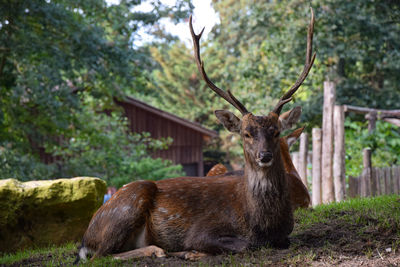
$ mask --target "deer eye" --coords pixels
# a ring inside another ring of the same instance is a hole
[[[271,128],[270,127],[267,131],[267,135],[271,137],[271,136],[275,136],[275,129]]]
[[[245,133],[244,136],[246,138],[250,138],[251,137],[249,133]]]

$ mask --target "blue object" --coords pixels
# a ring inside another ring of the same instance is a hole
[[[105,203],[111,198],[111,194],[105,194],[104,196],[103,205]]]

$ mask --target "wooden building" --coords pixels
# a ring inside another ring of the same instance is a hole
[[[217,136],[217,132],[204,128],[200,124],[192,122],[156,108],[138,100],[127,96],[123,101],[117,101],[117,103],[124,108],[127,117],[130,123],[131,130],[138,133],[145,132],[149,132],[152,138],[170,137],[174,140],[168,150],[162,150],[157,152],[152,156],[170,160],[174,163],[182,165],[184,170],[188,176],[204,176],[203,161],[203,154],[202,150],[204,141]]]

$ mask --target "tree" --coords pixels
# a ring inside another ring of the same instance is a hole
[[[364,1],[318,0],[311,3],[315,10],[316,22],[314,43],[317,50],[317,59],[309,77],[296,98],[304,101],[304,120],[318,125],[321,102],[321,85],[323,80],[327,78],[336,80],[338,84],[337,88],[338,102],[380,108],[399,108],[399,96],[398,92],[399,76],[400,44],[397,37],[400,32],[400,3],[390,0],[376,2],[371,0]],[[232,74],[232,79],[227,79],[229,88],[233,89],[245,85],[250,88],[253,84],[257,99],[263,99],[265,94],[275,98],[295,81],[304,61],[305,41],[305,30],[309,15],[309,3],[301,0],[291,1],[236,1],[226,0],[213,3],[220,15],[221,25],[215,29],[214,39],[226,50],[223,62],[228,62],[223,69]],[[262,105],[255,104],[258,109],[262,110]],[[253,104],[252,99],[244,100]]]
[[[156,106],[177,115],[202,124],[208,127],[215,128],[216,122],[213,113],[217,106],[222,106],[218,97],[203,82],[192,54],[192,51],[185,46],[182,42],[177,41],[167,45],[152,46],[150,50],[153,59],[159,67],[154,69],[151,74],[148,86],[153,92],[157,92],[157,97],[152,97],[150,101]]]
[[[142,1],[123,1],[118,5],[107,6],[105,1],[97,0],[82,1],[78,0],[70,1],[61,0],[51,1],[17,1],[2,1],[0,9],[0,146],[18,159],[21,155],[28,155],[37,162],[39,151],[44,149],[48,153],[53,153],[61,141],[68,142],[74,138],[76,134],[89,129],[88,120],[101,120],[101,113],[105,111],[121,113],[114,103],[114,97],[120,97],[134,88],[139,91],[145,88],[146,77],[140,65],[145,54],[131,44],[137,38],[137,30],[141,27],[154,24],[162,17],[171,16],[176,20],[186,16],[191,7],[186,0],[179,1],[177,8],[168,8],[158,2],[154,2],[153,10],[149,12],[133,12],[132,8]],[[87,102],[93,102],[91,117],[81,115],[87,111]],[[94,139],[103,134],[113,134],[113,129],[109,129],[105,132],[99,132],[89,137]]]
[[[386,0],[377,2],[372,0],[347,1],[343,0],[316,0],[311,2],[316,15],[314,46],[317,52],[317,57],[310,74],[294,98],[295,105],[301,105],[303,109],[302,123],[307,122],[309,131],[315,125],[321,125],[322,101],[322,84],[325,79],[335,80],[337,84],[337,104],[351,104],[386,109],[400,108],[400,97],[399,90],[400,42],[397,37],[400,33],[400,5],[398,1]],[[244,1],[223,0],[213,1],[213,5],[220,17],[221,24],[215,26],[207,41],[203,39],[202,52],[207,73],[219,87],[231,90],[253,113],[266,114],[276,102],[279,97],[295,82],[304,64],[307,27],[310,15],[310,3],[303,0],[265,1],[248,0]],[[183,115],[212,126],[209,117],[195,116],[198,111],[191,113],[187,106],[197,107],[186,93],[192,85],[188,83],[196,69],[195,64],[186,59],[186,52],[179,47],[180,57],[166,55],[165,48],[154,57],[162,63],[153,76],[154,84],[161,92],[166,88],[173,89],[175,100],[174,105],[177,112],[187,111]],[[203,101],[204,110],[227,107],[220,103]],[[227,138],[225,143],[227,147],[241,153],[235,138]],[[221,132],[224,136],[231,137],[229,133]],[[205,86],[201,81],[196,87]],[[185,60],[180,59],[183,53]]]

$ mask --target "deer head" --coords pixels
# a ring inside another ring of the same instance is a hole
[[[242,136],[246,166],[251,165],[252,168],[259,169],[263,169],[271,167],[274,163],[274,159],[279,155],[279,137],[281,132],[290,126],[290,121],[293,121],[293,116],[297,116],[298,110],[294,109],[290,111],[285,117],[279,116],[284,105],[292,100],[293,95],[305,80],[312,66],[315,59],[315,52],[312,56],[312,44],[314,24],[314,14],[311,8],[311,18],[308,30],[307,40],[306,59],[303,71],[295,83],[279,100],[277,104],[271,112],[265,116],[257,116],[248,111],[242,103],[234,97],[230,91],[225,91],[217,87],[208,77],[204,68],[204,63],[201,59],[200,54],[200,41],[204,28],[198,35],[194,33],[192,22],[192,17],[190,17],[189,24],[194,46],[194,52],[197,65],[200,72],[207,85],[215,92],[242,113],[241,119],[236,116],[231,112],[226,110],[216,110],[215,114],[220,122],[231,132],[238,133]]]

